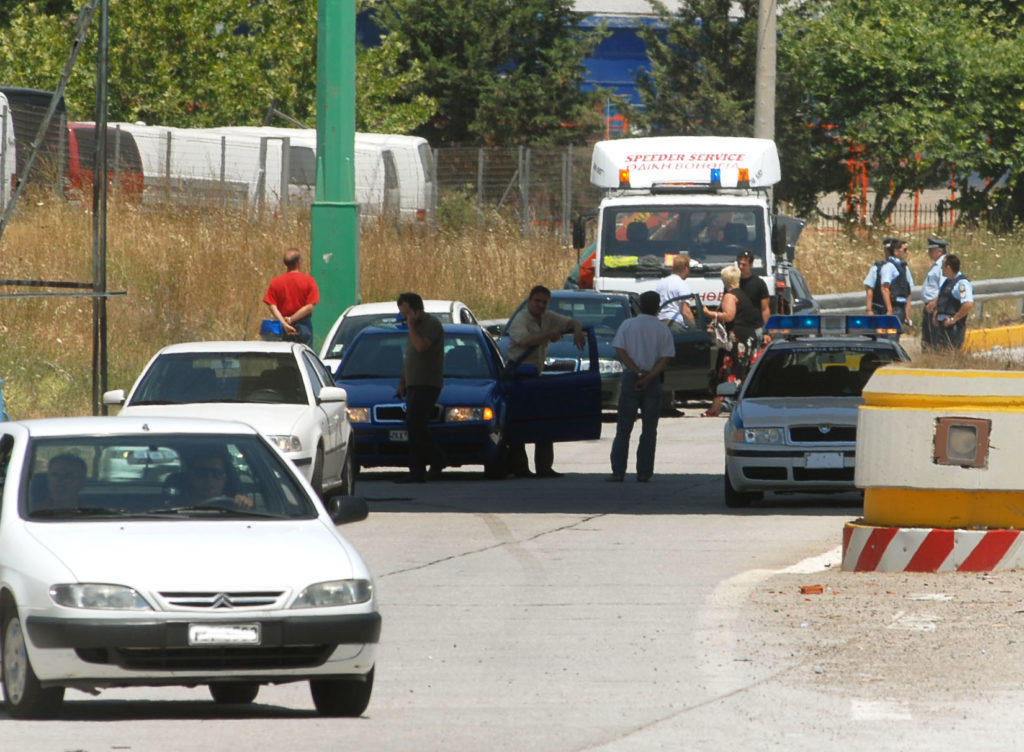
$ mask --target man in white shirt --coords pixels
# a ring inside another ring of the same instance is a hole
[[[935,333],[932,327],[932,318],[936,307],[940,289],[945,279],[942,269],[948,246],[946,241],[930,236],[927,240],[927,251],[933,263],[926,274],[921,291],[921,298],[924,305],[921,327],[921,344],[922,350],[931,350],[935,344]]]
[[[675,255],[672,266],[672,273],[662,279],[657,288],[660,299],[657,318],[675,329],[684,329],[694,327],[694,315],[687,300],[678,300],[665,306],[668,301],[692,294],[692,290],[686,281],[690,270],[690,258],[688,253],[682,252]]]
[[[648,482],[653,474],[657,429],[660,414],[663,372],[675,352],[674,340],[669,329],[657,317],[660,301],[659,293],[647,290],[640,297],[640,315],[626,320],[618,328],[612,343],[624,368],[621,379],[616,433],[611,450],[612,475],[607,480],[620,483],[625,477],[629,442],[638,409],[640,410],[642,431],[637,450],[636,472],[638,482]]]

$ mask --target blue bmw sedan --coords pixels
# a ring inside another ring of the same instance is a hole
[[[479,325],[445,325],[445,381],[431,420],[431,428],[445,454],[447,466],[483,465],[487,478],[504,478],[507,474],[508,443],[531,443],[539,440],[570,441],[599,439],[601,426],[601,385],[597,341],[592,327],[587,327],[589,368],[540,378],[533,366],[508,365],[491,338]],[[335,383],[347,390],[349,419],[355,439],[355,460],[359,467],[408,465],[408,437],[405,425],[405,403],[396,393],[409,333],[403,326],[364,329],[350,345],[335,374]]]

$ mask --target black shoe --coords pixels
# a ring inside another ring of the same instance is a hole
[[[546,469],[548,470],[538,471],[536,474],[537,477],[544,478],[558,478],[563,477],[564,474],[559,472],[552,469]]]
[[[441,479],[444,466],[442,465],[432,465],[429,470],[426,477],[427,479],[432,481]]]
[[[521,470],[516,470],[512,473],[515,477],[519,477],[523,478],[528,477],[533,477],[534,473],[528,469],[519,469]]]
[[[415,475],[411,474],[406,476],[399,478],[394,481],[397,483],[402,484],[425,483],[426,477],[422,475]]]

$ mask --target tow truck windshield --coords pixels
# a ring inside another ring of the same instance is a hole
[[[644,276],[659,277],[670,273],[672,257],[683,250],[690,254],[692,275],[717,276],[724,267],[735,263],[736,256],[741,250],[750,249],[756,253],[755,269],[764,269],[765,228],[762,215],[756,207],[744,207],[712,205],[638,205],[605,207],[602,225],[602,245],[601,273],[605,276]]]

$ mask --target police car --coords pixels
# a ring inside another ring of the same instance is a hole
[[[765,492],[811,493],[853,491],[854,479],[857,413],[863,387],[875,369],[890,362],[910,360],[903,348],[890,338],[900,332],[900,323],[895,316],[866,315],[772,316],[765,326],[772,339],[741,385],[725,383],[719,386],[719,394],[737,399],[725,429],[725,500],[728,507],[742,507],[762,498]]]

